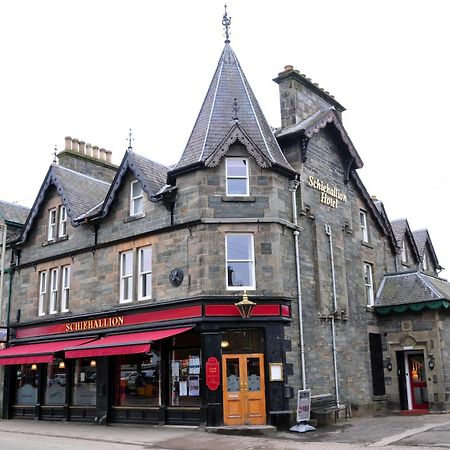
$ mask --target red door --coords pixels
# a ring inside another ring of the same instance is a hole
[[[413,409],[428,409],[428,397],[427,390],[426,373],[423,354],[413,354],[408,356],[408,360],[410,379],[412,406]]]

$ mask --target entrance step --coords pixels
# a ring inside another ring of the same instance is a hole
[[[400,413],[402,415],[407,415],[405,416],[412,415],[425,415],[429,414],[429,411],[425,409],[414,409],[412,410],[401,410]]]
[[[205,427],[207,432],[220,434],[227,435],[250,436],[257,436],[272,435],[276,433],[276,427],[269,425],[240,425],[238,426],[229,426],[209,427]]]

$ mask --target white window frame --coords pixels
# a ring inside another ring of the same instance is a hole
[[[130,187],[130,216],[135,216],[141,214],[143,214],[144,209],[143,206],[143,191],[141,183],[137,180],[135,180],[131,182]],[[136,196],[133,195],[133,189],[136,184],[140,187],[140,194]],[[141,205],[141,210],[137,212],[135,207],[136,203],[140,198],[142,200]]]
[[[373,275],[373,268],[372,264],[366,262],[365,264],[364,262],[364,278],[366,295],[367,305],[371,307],[374,306],[374,298]]]
[[[369,241],[369,235],[367,223],[367,215],[366,211],[362,210],[360,210],[360,222],[362,234],[362,240],[363,242],[368,243]]]
[[[61,312],[68,312],[69,310],[70,283],[70,266],[66,265],[68,266],[63,266],[61,269],[61,277],[62,281],[61,288]]]
[[[67,235],[67,211],[65,206],[60,204],[59,209],[59,225],[58,229],[59,229],[58,233],[58,237],[63,237]]]
[[[44,316],[45,314],[45,305],[47,289],[47,271],[43,271],[39,273],[39,290],[38,311],[38,315],[40,316]]]
[[[59,271],[58,268],[54,268],[50,270],[50,292],[49,313],[52,314],[56,314],[58,311],[58,275]]]
[[[57,230],[56,226],[57,222],[57,208],[53,208],[49,210],[48,219],[48,229],[47,240],[49,241],[53,241],[56,239],[57,235]]]
[[[225,236],[225,277],[226,289],[231,291],[254,290],[256,289],[255,262],[254,243],[254,233],[227,233]],[[228,286],[228,268],[229,262],[245,262],[250,263],[250,276],[252,284],[248,286]],[[250,236],[250,259],[229,259],[228,254],[228,239],[233,236]]]
[[[405,241],[405,237],[402,242],[401,251],[401,262],[406,264],[408,260],[407,259],[407,250]]]
[[[226,195],[229,196],[249,196],[249,162],[248,158],[232,157],[226,158],[226,165],[225,163],[226,168]],[[244,161],[245,161],[246,174],[243,176],[229,175],[228,172],[228,163],[233,160]],[[229,193],[229,186],[228,180],[232,180],[233,179],[245,179],[246,181],[246,192],[243,194],[237,194]]]
[[[152,295],[152,246],[146,246],[138,249],[138,300],[143,300],[150,299]],[[149,251],[149,257],[150,265],[149,269],[145,270],[142,266],[142,255],[144,251]],[[143,283],[143,278],[150,274],[149,281],[150,279],[149,286],[147,286],[148,295],[143,295],[142,289]]]
[[[134,261],[134,254],[132,249],[128,251],[122,252],[120,254],[120,303],[128,303],[132,302],[133,298],[133,283]],[[126,269],[126,266],[125,262],[127,257],[129,257],[130,266],[128,272],[124,274],[124,265]],[[125,287],[127,284],[129,288],[128,290],[129,295],[125,299]]]
[[[429,267],[428,258],[426,251],[425,250],[423,255],[422,262],[422,267],[424,271],[428,271]]]

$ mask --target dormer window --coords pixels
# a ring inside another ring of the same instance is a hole
[[[401,250],[401,262],[405,264],[407,263],[407,252],[405,240],[403,240]]]
[[[48,241],[52,241],[56,239],[56,220],[57,212],[56,208],[52,208],[49,212],[48,229],[48,234],[47,239]]]
[[[48,213],[48,221],[47,240],[49,243],[56,242],[62,238],[67,239],[67,211],[65,205],[61,205],[50,209]]]
[[[143,190],[140,182],[136,180],[131,183],[130,198],[130,216],[134,216],[143,213]]]
[[[59,208],[59,237],[62,237],[67,235],[67,215],[66,208],[63,204]]]
[[[249,182],[248,163],[248,159],[244,158],[226,158],[226,194],[229,196],[249,196]]]
[[[422,266],[424,271],[427,271],[429,267],[428,258],[426,253],[423,254]]]

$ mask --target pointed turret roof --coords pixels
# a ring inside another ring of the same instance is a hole
[[[185,149],[179,161],[170,173],[174,174],[199,165],[214,166],[217,162],[216,154],[219,159],[228,149],[231,144],[237,140],[244,144],[247,149],[257,160],[262,167],[269,167],[274,166],[295,173],[283,154],[246,78],[235,54],[227,40],[197,119]]]

